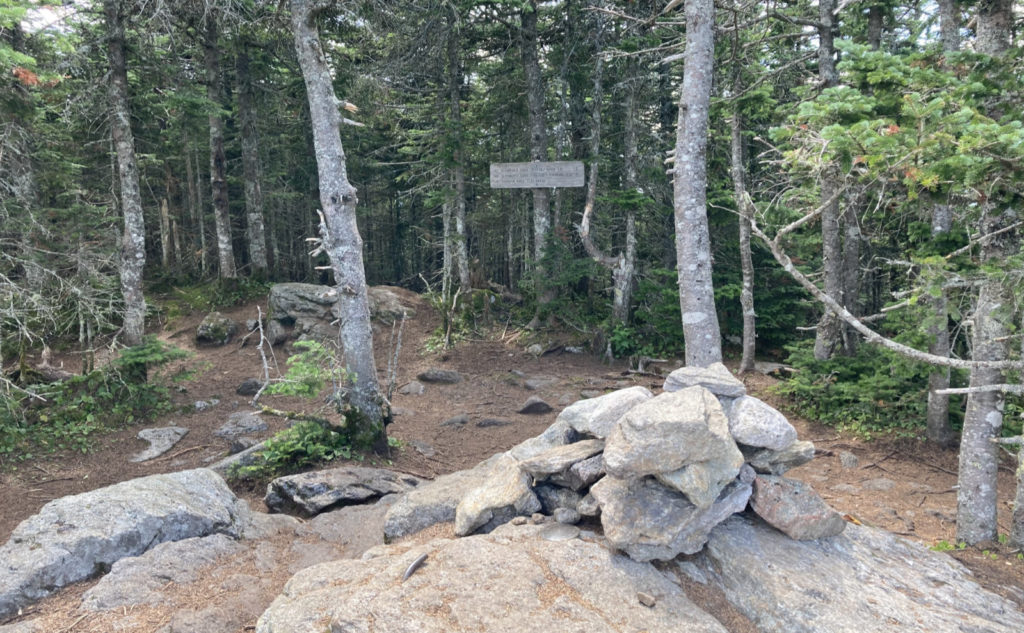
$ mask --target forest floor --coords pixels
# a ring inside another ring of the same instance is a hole
[[[362,464],[385,467],[429,478],[466,468],[541,432],[554,422],[558,412],[586,390],[610,390],[638,384],[659,392],[663,378],[634,373],[623,360],[610,365],[593,356],[563,352],[537,356],[524,351],[531,342],[550,350],[565,342],[552,335],[514,330],[501,323],[443,353],[427,351],[427,343],[439,323],[438,317],[419,296],[402,290],[402,301],[418,311],[404,326],[397,375],[399,387],[430,367],[458,370],[464,379],[455,385],[428,385],[423,395],[395,395],[392,402],[398,414],[387,432],[401,443],[388,459],[369,456]],[[191,352],[189,357],[161,370],[162,377],[179,376],[173,383],[176,411],[146,423],[145,427],[179,425],[190,431],[167,455],[141,464],[127,460],[148,445],[135,437],[141,427],[126,428],[100,437],[93,452],[60,454],[0,467],[0,544],[6,541],[14,527],[50,500],[146,475],[206,466],[225,455],[230,442],[213,435],[232,412],[249,408],[249,398],[234,394],[244,379],[263,377],[260,353],[251,340],[243,346],[238,338],[225,346],[196,348],[194,333],[202,313],[160,324],[155,333],[162,339]],[[888,530],[931,547],[945,548],[955,541],[957,454],[913,439],[864,441],[794,414],[783,400],[769,391],[776,379],[760,374],[743,375],[748,390],[787,414],[802,438],[816,443],[817,459],[786,474],[810,483],[833,507],[849,519]],[[1018,552],[994,541],[977,548],[952,549],[949,553],[970,568],[981,585],[1024,606],[1024,561]],[[1014,491],[1013,460],[1006,456],[999,474],[999,532],[1008,532]],[[331,415],[321,401],[264,395],[260,402],[279,409]],[[377,336],[377,368],[385,379],[391,326],[381,326]],[[515,413],[534,394],[555,407],[553,413],[529,415]],[[241,323],[258,315],[255,303],[221,311]],[[261,488],[235,488],[257,510],[264,510]],[[523,377],[551,376],[550,385],[535,392],[525,389]],[[270,427],[261,438],[287,426],[286,420],[264,415]],[[468,415],[469,423],[460,426],[440,424],[458,414]],[[509,425],[477,427],[476,422],[488,418],[509,421]],[[218,399],[219,404],[197,412],[195,401]],[[275,348],[276,364],[284,371],[285,348]],[[843,467],[841,453],[853,454],[857,463]]]

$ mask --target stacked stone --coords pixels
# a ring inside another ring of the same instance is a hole
[[[633,387],[569,405],[546,432],[497,457],[480,484],[463,496],[455,511],[457,535],[488,531],[514,517],[543,511],[564,523],[575,523],[585,516],[599,516],[608,542],[637,561],[664,560],[701,551],[714,527],[732,515],[750,508],[767,522],[797,540],[835,536],[846,524],[807,484],[780,476],[787,470],[813,459],[814,444],[798,440],[796,431],[780,412],[746,393],[744,385],[719,363],[706,368],[682,368],[667,376],[662,394],[655,396],[644,387]]]

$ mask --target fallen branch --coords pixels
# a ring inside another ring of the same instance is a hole
[[[300,421],[306,421],[318,423],[328,428],[333,428],[344,425],[336,424],[327,419],[299,412],[279,410],[265,405],[260,406],[260,412],[291,420]]]
[[[989,385],[982,385],[973,387],[957,388],[947,388],[933,391],[936,395],[952,395],[967,394],[987,392],[1000,392],[1016,394],[1024,394],[1024,385],[1016,384],[993,384]]]

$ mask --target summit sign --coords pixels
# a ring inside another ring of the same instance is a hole
[[[521,188],[526,189],[560,187],[584,187],[584,167],[581,161],[557,161],[555,162],[495,163],[490,164],[490,188]]]

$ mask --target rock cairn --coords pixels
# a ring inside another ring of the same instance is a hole
[[[808,540],[837,535],[846,524],[807,484],[780,476],[789,469],[807,462],[815,456],[813,443],[798,440],[795,429],[780,412],[758,399],[747,395],[743,384],[720,363],[706,368],[681,368],[668,376],[658,397],[642,386],[631,387],[569,405],[546,432],[488,461],[486,475],[460,499],[455,510],[455,530],[460,536],[489,531],[513,518],[542,512],[564,523],[576,523],[583,517],[599,517],[608,542],[637,561],[667,560],[702,550],[713,527],[748,508],[793,539]]]

